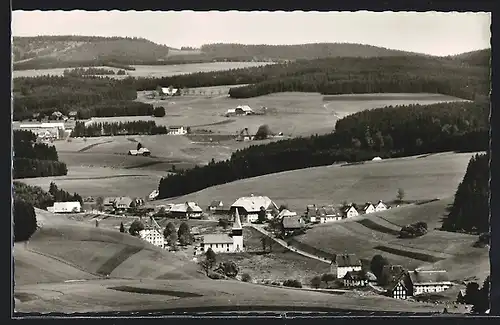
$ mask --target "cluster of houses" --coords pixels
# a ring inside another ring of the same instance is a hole
[[[17,129],[22,130],[31,131],[36,135],[39,140],[57,140],[65,138],[72,130],[67,130],[64,122],[45,122],[43,123],[28,123],[20,124]]]
[[[235,108],[229,108],[225,114],[226,117],[235,116],[239,116],[252,115],[256,113],[254,111],[250,106],[246,105],[240,105]]]
[[[438,293],[446,290],[453,285],[449,279],[445,270],[420,270],[408,271],[399,265],[385,265],[382,272],[389,276],[386,294],[395,299],[406,299],[410,297],[428,293]],[[336,275],[338,279],[342,279],[344,286],[349,287],[363,287],[377,283],[377,278],[372,273],[363,271],[361,261],[353,254],[339,254],[334,257],[331,266],[331,273]]]
[[[201,219],[203,215],[203,209],[195,202],[184,202],[186,203],[174,204],[159,205],[154,208],[154,212],[158,213],[158,212],[162,211],[175,218],[190,219]]]
[[[122,214],[130,211],[135,208],[139,207],[144,206],[145,203],[143,199],[139,198],[135,198],[133,199],[129,197],[106,197],[103,201],[103,208],[104,212],[118,214]]]
[[[350,204],[342,207],[340,209],[332,205],[317,207],[314,205],[307,205],[305,215],[309,222],[314,223],[325,223],[342,220],[343,219],[355,217],[361,214],[368,214],[376,212],[383,211],[391,208],[380,200],[375,204],[370,203],[372,202],[367,202],[359,211],[354,204]]]

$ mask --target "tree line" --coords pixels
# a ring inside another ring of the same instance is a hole
[[[13,134],[13,149],[14,153],[13,166],[13,178],[43,177],[50,176],[59,176],[67,174],[67,167],[65,163],[59,161],[57,152],[54,146],[49,146],[43,143],[36,143],[36,135],[29,131],[19,130],[15,130]]]
[[[77,193],[72,194],[60,188],[53,182],[50,183],[49,190],[48,192],[44,190],[41,187],[28,185],[17,181],[13,181],[14,191],[14,198],[21,200],[37,208],[42,209],[46,209],[51,206],[56,202],[79,201],[83,206],[83,200],[81,196]]]
[[[168,129],[164,126],[157,126],[154,121],[131,121],[127,122],[108,122],[92,123],[87,125],[83,122],[76,122],[76,123],[71,135],[73,137],[92,137],[122,135],[141,135],[145,134],[149,135],[164,134],[168,134]]]
[[[354,162],[370,160],[376,156],[386,158],[447,151],[476,151],[487,150],[489,143],[488,128],[488,105],[474,102],[453,102],[431,105],[412,105],[395,108],[389,107],[365,111],[340,119],[337,123],[335,132],[325,135],[287,139],[260,145],[255,145],[234,152],[230,159],[218,162],[212,161],[208,165],[187,170],[162,178],[159,184],[159,198],[174,197],[194,192],[212,186],[247,178],[290,170],[327,165],[337,162]]]
[[[64,70],[63,75],[66,76],[81,77],[85,76],[104,75],[124,75],[126,74],[125,70],[119,70],[119,71],[115,73],[115,71],[110,69],[91,67],[87,68],[75,68],[70,70],[68,69]]]
[[[459,231],[477,233],[490,232],[489,211],[489,153],[474,155],[469,162],[466,172],[462,181],[459,185],[455,194],[454,201],[447,216],[443,222],[442,229],[448,231]]]

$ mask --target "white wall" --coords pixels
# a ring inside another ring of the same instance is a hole
[[[159,247],[164,248],[165,242],[163,234],[162,234],[156,230],[150,229],[146,229],[148,230],[142,230],[139,232],[140,238],[154,245]]]
[[[351,266],[347,267],[338,267],[336,268],[337,278],[340,279],[344,278],[347,272],[357,271],[361,271],[361,266],[356,266],[352,267]],[[334,273],[333,271],[332,273]]]
[[[210,247],[215,253],[227,253],[234,252],[235,250],[235,248],[233,244],[231,243],[221,243],[219,244],[204,244],[204,250],[202,251],[206,252]]]
[[[451,286],[447,285],[414,285],[414,290],[413,294],[416,295],[418,295],[424,293],[432,293],[441,292],[449,288]]]

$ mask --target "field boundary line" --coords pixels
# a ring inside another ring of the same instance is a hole
[[[89,145],[84,147],[77,151],[78,152],[85,152],[90,149],[97,146],[102,144],[106,144],[112,142],[113,142],[113,140],[110,140],[102,142]]]

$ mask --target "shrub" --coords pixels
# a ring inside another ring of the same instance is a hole
[[[255,135],[255,140],[263,140],[268,138],[272,133],[268,125],[261,125]]]
[[[241,277],[241,281],[246,282],[250,282],[251,280],[251,276],[247,273],[243,273]]]
[[[302,288],[302,285],[300,281],[295,279],[288,279],[283,282],[283,286],[298,288]]]
[[[154,109],[153,115],[156,117],[164,117],[166,115],[164,107],[160,106],[156,107]]]
[[[216,272],[223,274],[228,277],[232,278],[236,277],[239,271],[239,268],[234,261],[229,261],[227,262],[221,262],[215,271]]]
[[[311,279],[311,286],[316,289],[320,287],[322,280],[321,282],[321,278],[320,276],[316,276]]]
[[[330,281],[334,281],[336,278],[337,277],[333,274],[329,273],[326,273],[321,276],[321,281],[325,282],[327,286]]]
[[[133,236],[138,236],[139,232],[142,230],[144,230],[144,226],[143,223],[137,220],[135,220],[135,222],[134,220],[130,226],[129,231],[129,233]]]
[[[22,200],[14,200],[14,209],[13,213],[14,219],[14,242],[24,241],[28,240],[37,229],[37,224],[36,215],[34,209],[32,205]]]
[[[401,238],[415,238],[423,235],[427,233],[427,224],[424,222],[416,222],[416,223],[404,226],[401,230],[399,234],[400,239]]]

